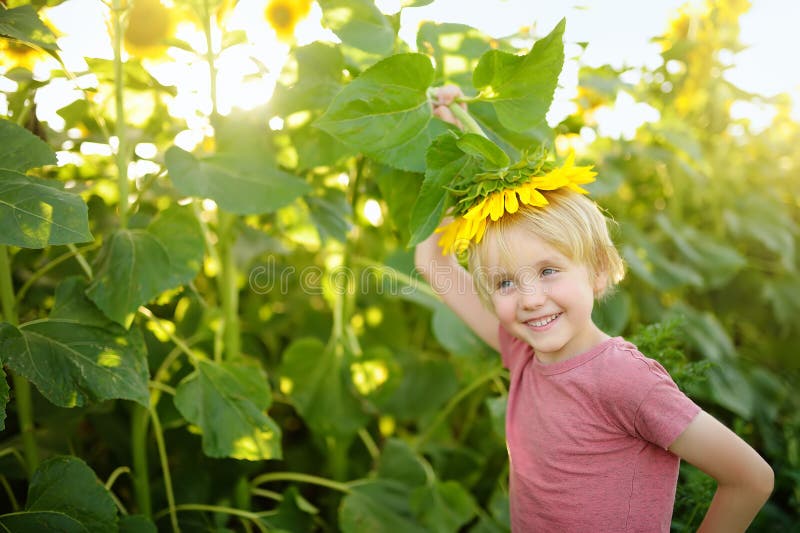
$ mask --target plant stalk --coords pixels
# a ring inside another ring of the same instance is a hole
[[[128,220],[129,199],[129,185],[127,169],[128,165],[128,142],[126,132],[126,117],[124,105],[124,98],[125,76],[122,58],[122,48],[123,30],[121,16],[123,9],[123,0],[112,0],[113,54],[114,85],[115,91],[115,132],[118,142],[115,160],[117,169],[119,202],[119,222],[120,228],[126,228]]]
[[[147,449],[147,440],[149,420],[149,410],[142,405],[134,404],[131,420],[132,464],[132,481],[135,499],[138,508],[138,512],[148,518],[152,517],[152,503],[151,499]]]
[[[27,472],[30,477],[39,464],[39,455],[34,433],[35,426],[30,382],[24,377],[13,372],[12,379],[16,401],[17,411],[23,450],[26,461]],[[0,302],[4,320],[15,327],[19,324],[18,311],[16,305],[11,268],[11,263],[8,246],[0,244]]]
[[[460,121],[464,131],[470,133],[474,133],[489,138],[474,118],[470,114],[467,110],[463,109],[458,102],[454,102],[448,106],[456,118]]]
[[[233,243],[235,239],[235,228],[236,216],[219,210],[218,245],[218,253],[220,260],[220,269],[218,284],[224,320],[224,329],[223,338],[225,358],[229,360],[238,356],[241,348],[240,339],[240,325],[238,311],[239,298],[237,282],[237,269],[233,253]]]

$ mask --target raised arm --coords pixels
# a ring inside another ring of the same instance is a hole
[[[433,234],[428,239],[417,245],[415,253],[415,262],[417,270],[429,283],[432,288],[451,309],[482,339],[489,345],[499,351],[499,343],[498,332],[499,322],[495,315],[483,305],[473,284],[472,276],[461,266],[453,255],[443,256],[438,245],[439,234]]]
[[[701,412],[668,449],[715,479],[718,484],[717,490],[707,513],[697,533],[729,533],[744,532],[769,497],[774,485],[774,475],[770,466],[745,442],[732,431],[707,413]]]

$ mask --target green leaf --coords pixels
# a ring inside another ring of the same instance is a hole
[[[497,50],[491,50],[482,57],[473,74],[473,85],[481,91],[480,99],[492,103],[502,124],[509,129],[516,131],[524,131],[543,121],[552,101],[564,60],[563,39],[566,20],[562,19],[556,26],[551,33],[536,42],[530,52],[523,57]]]
[[[352,490],[343,500],[339,510],[339,526],[344,533],[394,533],[398,532],[411,533],[422,533],[428,531],[417,523],[412,516],[408,501],[409,496],[407,487],[399,482],[387,480],[375,480],[361,483],[352,486]]]
[[[373,165],[365,170],[377,184],[382,197],[388,208],[389,215],[388,219],[393,228],[400,233],[400,242],[407,242],[410,237],[409,229],[412,209],[418,195],[424,177],[421,173],[407,172],[383,166]]]
[[[202,267],[205,251],[205,242],[202,229],[191,207],[184,207],[173,205],[159,214],[147,227],[147,232],[158,240],[167,252],[170,264],[169,269],[160,273],[163,290],[174,288],[190,281],[194,278]]]
[[[8,120],[0,119],[0,169],[12,170],[23,173],[32,168],[56,164],[57,160],[55,154],[50,146],[28,130],[19,126]]]
[[[718,241],[712,236],[687,225],[676,226],[665,215],[661,214],[656,217],[656,222],[671,239],[681,253],[703,276],[708,287],[717,288],[725,284],[747,264],[746,259],[733,248]]]
[[[82,406],[89,402],[98,402],[115,398],[128,399],[147,406],[149,401],[147,361],[144,342],[138,329],[126,330],[106,318],[84,295],[85,282],[78,278],[67,278],[56,290],[54,309],[48,318],[27,323],[17,328],[5,323],[0,324],[0,347],[8,367],[30,380],[51,403],[64,407]]]
[[[425,467],[423,461],[406,442],[396,438],[390,438],[385,442],[378,465],[377,472],[379,478],[399,481],[412,488],[424,485],[427,479]]]
[[[443,134],[436,138],[427,151],[426,160],[427,166],[423,183],[411,214],[410,230],[412,235],[409,246],[415,245],[427,238],[437,227],[447,206],[447,200],[448,196],[445,187],[452,183],[455,179],[474,174],[477,169],[477,163],[474,158],[463,152],[458,146],[457,136],[453,134]]]
[[[119,533],[157,533],[157,529],[154,523],[146,517],[142,515],[127,515],[119,517]]]
[[[391,56],[370,67],[348,85],[336,96],[325,114],[315,122],[316,126],[363,152],[370,153],[380,152],[406,144],[422,133],[432,118],[432,111],[426,92],[433,79],[433,69],[428,56],[410,53]]]
[[[388,149],[366,152],[369,156],[377,161],[401,170],[420,173],[425,171],[425,154],[435,138],[454,128],[440,120],[432,120],[416,135],[405,143]]]
[[[35,512],[19,512],[0,515],[0,530],[9,533],[41,533],[45,531],[51,533],[89,533],[90,530],[85,527],[78,521],[63,513],[50,511],[39,511]]]
[[[31,478],[25,510],[34,512],[53,511],[63,513],[78,521],[91,533],[105,533],[117,531],[117,508],[109,492],[97,478],[94,472],[79,458],[72,456],[57,456],[43,462],[36,470]]]
[[[56,37],[52,30],[42,22],[32,5],[24,5],[10,9],[0,6],[0,35],[8,37],[27,43],[35,45],[40,48],[52,51],[59,50],[56,41]]]
[[[342,87],[342,81],[345,62],[340,48],[329,43],[316,42],[312,44],[294,49],[289,57],[270,101],[270,111],[284,117],[303,111],[324,111]]]
[[[268,156],[251,153],[240,154],[234,153],[221,153],[201,159],[173,145],[166,151],[165,160],[171,180],[182,195],[213,199],[223,210],[240,215],[270,213],[292,202],[296,198],[310,191],[310,186],[303,180],[291,174],[281,171]]]
[[[88,208],[80,196],[60,190],[61,183],[30,176],[11,170],[0,169],[0,244],[4,244],[30,248],[42,248],[48,245],[57,245],[91,241],[93,239],[88,226]]]
[[[483,163],[481,166],[485,169],[498,169],[506,167],[510,164],[509,156],[496,144],[484,136],[474,133],[465,133],[457,140],[456,144],[460,150],[467,154],[481,159]]]
[[[257,362],[240,361],[219,363],[203,360],[199,360],[195,371],[181,382],[176,391],[174,401],[176,407],[189,422],[198,426],[202,434],[203,452],[210,457],[229,457],[251,461],[281,458],[281,429],[266,413],[273,400],[265,373]]]
[[[148,302],[162,292],[179,286],[193,279],[201,267],[205,248],[202,232],[190,209],[175,206],[165,211],[150,224],[146,230],[119,230],[105,243],[97,261],[95,277],[87,289],[87,294],[106,315],[122,325],[128,325],[139,306]]]
[[[485,402],[491,418],[491,426],[496,434],[505,442],[505,424],[507,408],[507,396],[498,396],[485,399]]]
[[[402,420],[409,420],[417,422],[435,414],[458,390],[458,383],[455,372],[455,366],[448,361],[434,359],[420,355],[416,351],[410,354],[400,352],[398,356],[404,378],[391,397],[379,404],[382,410]]]
[[[428,485],[415,489],[411,495],[411,507],[429,532],[446,533],[457,531],[474,516],[477,505],[467,490],[455,481],[437,481],[432,485]]]
[[[346,242],[348,232],[351,228],[350,218],[352,214],[350,205],[344,192],[331,188],[326,188],[321,196],[305,196],[305,201],[308,206],[310,215],[319,233],[321,240],[325,241],[331,238],[340,242]]]
[[[486,344],[466,326],[462,320],[446,305],[440,303],[432,316],[432,330],[438,342],[452,354],[462,356],[475,356],[483,354],[489,350]]]
[[[592,311],[592,320],[599,328],[607,334],[612,336],[621,335],[626,329],[631,318],[631,296],[626,290],[618,290],[596,302]]]
[[[377,8],[372,0],[318,0],[322,11],[322,25],[335,33],[341,40],[343,44],[374,54],[385,55],[391,53],[397,33],[385,15]]]
[[[312,338],[302,338],[293,342],[284,352],[281,370],[281,383],[287,385],[287,393],[305,422],[319,435],[340,437],[344,439],[351,438],[366,423],[366,417],[359,401],[353,393],[347,354],[338,347],[325,346],[320,340]]]
[[[318,514],[318,510],[309,503],[300,493],[296,486],[291,486],[283,493],[283,497],[273,515],[271,512],[269,517],[262,517],[262,521],[268,526],[270,531],[285,531],[290,532],[309,531],[313,531],[313,515]]]

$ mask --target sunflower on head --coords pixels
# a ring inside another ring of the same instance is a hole
[[[593,182],[596,175],[591,166],[575,166],[574,153],[570,153],[563,165],[558,167],[546,160],[546,153],[541,151],[531,156],[524,156],[520,162],[500,172],[496,171],[475,175],[466,186],[450,188],[450,193],[458,199],[453,211],[454,220],[435,231],[442,234],[439,243],[443,254],[462,253],[471,242],[480,243],[488,223],[499,220],[503,215],[516,213],[521,206],[543,207],[547,205],[549,200],[540,192],[566,188],[581,194],[589,194],[581,185]]]

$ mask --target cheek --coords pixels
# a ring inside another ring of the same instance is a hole
[[[510,321],[514,319],[516,315],[516,307],[515,300],[507,295],[505,296],[495,293],[492,297],[492,303],[494,308],[495,314],[500,321]]]

